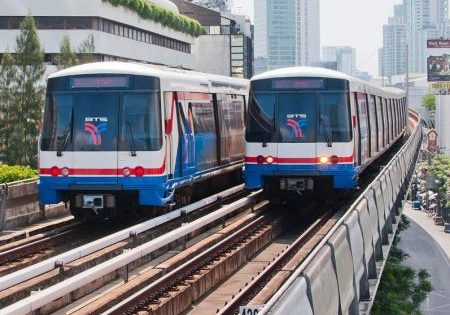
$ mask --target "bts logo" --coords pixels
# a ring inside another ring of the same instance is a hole
[[[303,128],[307,127],[306,126],[306,118],[307,118],[306,114],[288,114],[287,117],[287,124],[291,129],[291,133],[294,138],[303,138],[304,136]]]
[[[107,131],[107,125],[108,119],[104,117],[86,117],[85,120],[84,126],[84,130],[89,133],[90,137],[89,140],[89,144],[98,146],[102,144],[102,138],[101,134]]]

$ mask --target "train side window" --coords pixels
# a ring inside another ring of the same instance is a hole
[[[383,116],[381,98],[376,96],[375,99],[376,103],[377,119],[378,133],[377,131],[378,147],[378,151],[380,151],[383,149],[384,145],[383,140],[384,142],[384,135]]]
[[[397,98],[396,103],[396,125],[397,131],[396,135],[398,135],[400,131],[400,119],[401,121],[400,109],[399,102],[400,102]]]
[[[375,156],[376,152],[378,152],[378,139],[377,141],[378,136],[378,132],[377,121],[375,103],[375,96],[371,95],[368,95],[369,114],[370,124],[370,131],[371,155],[369,156]]]
[[[388,103],[387,107],[388,115],[388,119],[389,137],[389,143],[391,143],[392,139],[392,106],[391,99],[387,99],[387,103]]]
[[[390,140],[391,142],[394,138],[394,127],[393,129],[394,124],[394,120],[393,116],[394,114],[393,105],[393,99],[389,99],[389,106],[388,110],[389,112],[389,116],[390,136]]]
[[[243,154],[242,154],[244,146],[243,136],[244,130],[244,97],[239,95],[223,95],[221,105],[219,109],[219,113],[222,127],[226,129],[227,139],[226,146],[227,144],[227,150],[232,161],[242,158]]]
[[[388,146],[390,142],[390,138],[389,121],[389,116],[388,105],[388,101],[385,97],[383,100],[384,116],[384,120],[385,138],[385,146]]]
[[[191,101],[191,105],[193,117],[194,130],[196,134],[203,133],[215,133],[216,131],[215,123],[214,110],[212,101],[198,102],[200,101]]]
[[[360,160],[363,165],[369,157],[369,133],[368,126],[367,95],[364,93],[357,93],[357,105],[358,111],[359,133],[360,143],[361,158]]]

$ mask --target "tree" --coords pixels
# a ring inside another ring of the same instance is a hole
[[[436,107],[436,104],[435,95],[431,94],[427,94],[423,96],[422,101],[423,106],[429,111],[435,111]]]
[[[76,53],[72,51],[70,44],[70,40],[68,36],[66,36],[68,35],[64,36],[60,44],[60,53],[56,58],[56,62],[58,69],[59,70],[63,69],[68,68],[77,64],[78,62]]]
[[[94,55],[95,47],[94,38],[92,34],[90,34],[86,40],[84,40],[78,49],[78,63],[81,64],[87,63],[94,62]]]
[[[33,17],[26,16],[20,26],[19,34],[16,40],[16,50],[13,60],[12,67],[14,72],[10,84],[11,90],[9,95],[10,99],[8,110],[9,121],[13,124],[13,132],[9,135],[4,147],[4,162],[11,164],[30,165],[35,166],[37,161],[37,144],[41,121],[44,90],[42,83],[42,79],[45,71],[44,62],[44,53],[41,48]]]
[[[14,112],[13,103],[14,105],[13,98],[14,94],[13,90],[14,76],[15,76],[14,61],[12,55],[8,53],[3,55],[0,67],[0,130],[3,130],[0,134],[0,161],[5,161],[7,158],[5,149],[10,147],[10,140],[12,139],[12,135],[14,131],[14,125],[10,114]]]
[[[421,315],[420,306],[426,298],[428,293],[432,291],[432,287],[429,278],[428,272],[424,270],[417,272],[411,268],[404,265],[401,263],[409,256],[397,247],[400,238],[398,234],[409,227],[409,222],[403,214],[399,223],[398,232],[395,238],[384,270],[377,295],[375,299],[371,314],[378,315],[392,314],[401,315],[408,315],[412,314],[417,315]]]

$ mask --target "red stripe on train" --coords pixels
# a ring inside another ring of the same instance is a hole
[[[122,175],[123,169],[77,169],[69,168],[69,175],[76,176],[113,176]],[[165,171],[165,162],[161,167],[157,168],[144,168],[144,175],[163,175]],[[52,175],[51,168],[42,168],[38,171],[40,175]],[[130,168],[131,175],[135,175],[134,172],[134,168]]]
[[[320,159],[320,157],[310,158],[281,158],[273,157],[274,161],[272,162],[275,164],[321,164]],[[338,163],[349,163],[354,162],[354,155],[352,155],[348,157],[338,157]],[[245,162],[248,163],[257,163],[257,158],[255,157],[245,157]]]

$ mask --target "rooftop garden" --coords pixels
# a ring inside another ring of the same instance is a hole
[[[206,33],[205,31],[199,22],[191,18],[171,11],[147,0],[102,0],[116,6],[123,6],[137,13],[141,18],[154,21],[161,24],[166,27],[197,37]]]

